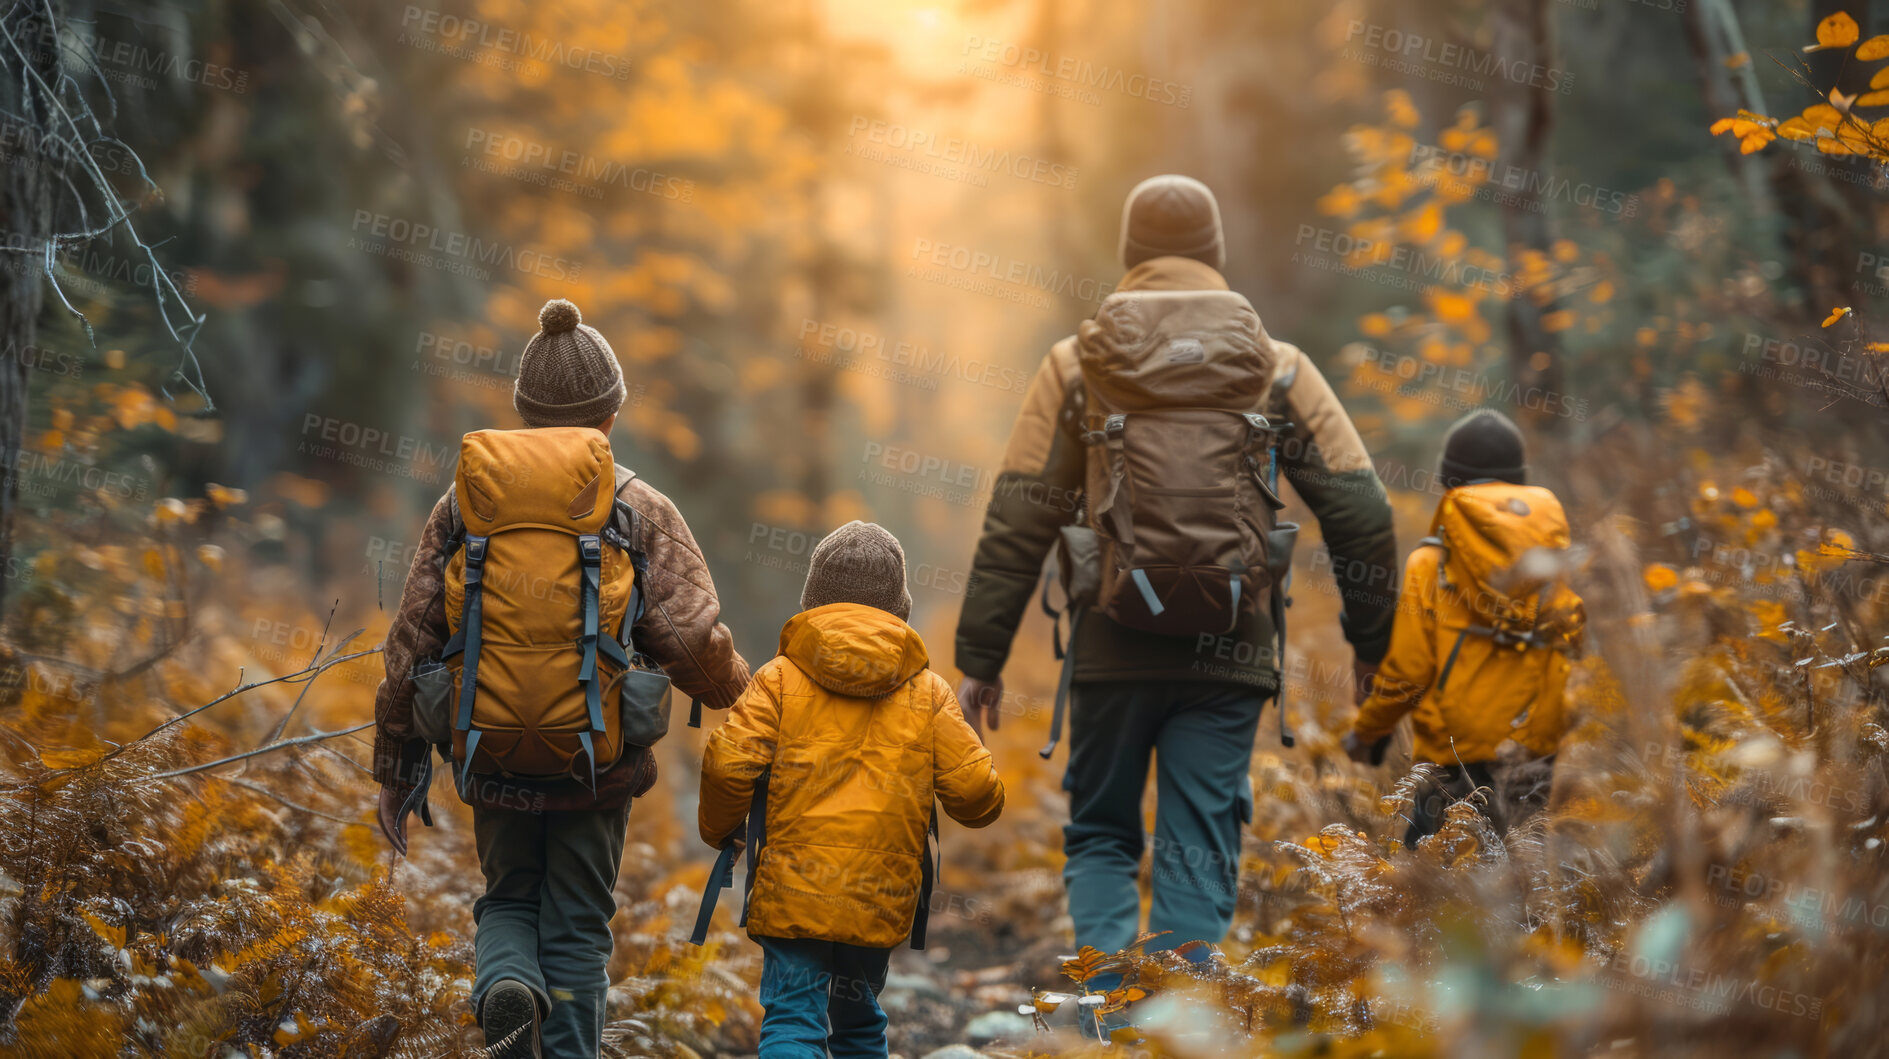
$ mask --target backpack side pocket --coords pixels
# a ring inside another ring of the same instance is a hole
[[[1059,572],[1068,601],[1067,610],[1071,613],[1094,606],[1100,595],[1101,565],[1101,545],[1097,533],[1089,526],[1077,524],[1063,527],[1060,531]]]
[[[623,673],[620,688],[620,724],[623,744],[646,747],[652,746],[668,732],[670,717],[670,679],[658,669],[644,668],[630,668]]]
[[[438,661],[425,661],[415,665],[409,675],[415,689],[412,704],[412,729],[415,736],[422,738],[432,745],[446,745],[452,742],[452,725],[451,710],[455,680],[452,668]]]

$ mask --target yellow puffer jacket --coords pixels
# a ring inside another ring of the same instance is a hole
[[[1565,514],[1555,494],[1543,488],[1488,481],[1459,487],[1443,496],[1433,521],[1431,535],[1408,559],[1389,649],[1353,728],[1368,743],[1387,735],[1407,712],[1413,715],[1415,761],[1445,764],[1494,761],[1498,745],[1512,739],[1536,756],[1554,753],[1569,723],[1564,696],[1570,661],[1585,623],[1581,600],[1565,583],[1563,566],[1569,535]]]
[[[987,750],[967,724],[948,682],[929,669],[926,647],[914,629],[885,611],[859,604],[837,603],[800,613],[783,627],[778,655],[759,670],[708,743],[701,777],[699,823],[702,839],[717,847],[746,820],[756,776],[770,768],[765,807],[765,837],[749,905],[748,931],[757,936],[824,940],[880,948],[897,946],[911,931],[934,796],[952,818],[969,827],[985,827],[1000,815],[1005,792]]]

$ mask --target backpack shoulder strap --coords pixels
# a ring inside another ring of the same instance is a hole
[[[1298,357],[1294,355],[1289,363],[1274,379],[1272,384],[1274,391],[1283,394],[1291,389],[1295,383],[1299,368]]]
[[[444,551],[441,556],[442,565],[463,545],[467,532],[458,501],[456,483],[449,486],[447,497],[449,516],[449,532]]]
[[[922,951],[925,947],[931,901],[936,878],[941,865],[942,853],[936,800],[934,798],[931,808],[930,818],[926,833],[926,846],[921,865],[921,882],[910,936],[911,948]]]
[[[631,555],[640,554],[642,549],[640,517],[632,505],[620,497],[624,489],[637,473],[617,463],[614,467],[615,479],[611,500],[613,508],[605,533],[606,541]]]
[[[756,776],[745,828],[745,848],[732,842],[724,844],[710,873],[690,939],[691,944],[704,945],[721,890],[733,887],[735,862],[746,855],[748,866],[739,925],[745,926],[748,918],[748,898],[751,894],[761,848],[765,844],[767,791],[771,768],[765,768]]]
[[[604,540],[630,556],[634,573],[631,595],[618,636],[619,642],[630,651],[632,629],[643,617],[646,605],[643,588],[648,566],[643,537],[644,529],[643,518],[633,505],[620,497],[623,489],[637,473],[619,464],[615,468],[616,490],[612,497],[613,511],[603,534]]]

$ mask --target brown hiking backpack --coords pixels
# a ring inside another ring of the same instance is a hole
[[[587,778],[594,790],[596,775],[617,761],[625,739],[618,692],[632,663],[619,636],[636,611],[637,580],[631,540],[620,527],[616,468],[606,436],[589,427],[478,431],[464,436],[452,497],[463,538],[447,561],[445,603],[451,637],[440,654],[452,675],[451,747],[459,767],[462,797],[474,774],[504,773],[527,778]]]
[[[1272,384],[1278,355],[1246,297],[1227,291],[1137,291],[1112,294],[1078,331],[1077,357],[1086,392],[1085,416],[1087,525],[1096,535],[1098,556],[1095,599],[1087,604],[1130,628],[1163,635],[1225,634],[1256,609],[1284,577],[1296,525],[1276,523],[1276,442],[1285,424],[1272,422],[1260,411]]]
[[[1051,582],[1061,579],[1067,601],[1069,650],[1053,623],[1052,644],[1063,665],[1054,700],[1050,740],[1038,753],[1048,760],[1059,742],[1075,672],[1077,632],[1085,612],[1099,610],[1121,624],[1151,633],[1180,636],[1229,633],[1265,599],[1272,616],[1274,664],[1284,670],[1287,584],[1298,525],[1277,520],[1277,445],[1292,424],[1269,419],[1262,411],[1275,384],[1280,354],[1245,297],[1229,291],[1133,291],[1113,293],[1077,331],[1076,360],[1081,376],[1086,467],[1082,518],[1060,530],[1057,562],[1043,588],[1043,608],[1055,624],[1060,614],[1050,603]],[[1288,748],[1295,743],[1279,703],[1280,740]]]

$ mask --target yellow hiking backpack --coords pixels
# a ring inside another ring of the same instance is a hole
[[[463,527],[445,569],[445,604],[451,636],[440,655],[453,676],[451,747],[459,767],[462,798],[474,774],[502,773],[529,778],[576,778],[595,788],[597,774],[616,762],[625,742],[617,695],[632,662],[620,636],[635,619],[638,591],[632,536],[616,497],[617,471],[606,435],[589,427],[477,431],[464,436],[454,486],[455,525]]]
[[[1551,752],[1564,726],[1562,699],[1569,666],[1585,625],[1583,604],[1565,579],[1565,553],[1571,541],[1567,519],[1559,500],[1549,489],[1488,480],[1454,488],[1440,501],[1429,536],[1419,543],[1443,548],[1445,554],[1438,568],[1437,657],[1442,658],[1433,695],[1448,730],[1479,745],[1486,740],[1490,747],[1510,736],[1538,753]]]

